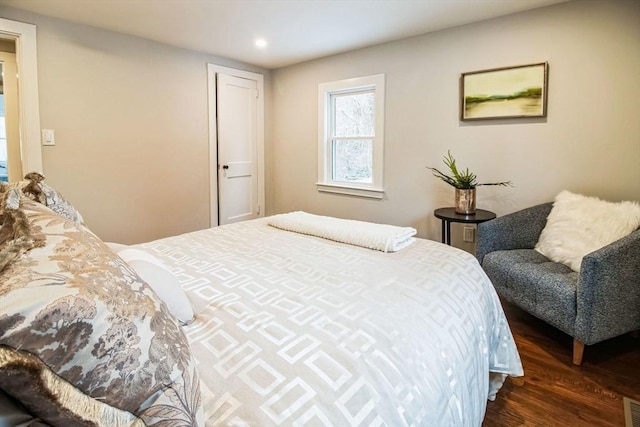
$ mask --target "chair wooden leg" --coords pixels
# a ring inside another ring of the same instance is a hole
[[[584,351],[585,344],[577,339],[574,338],[573,345],[573,364],[580,366],[581,365]]]

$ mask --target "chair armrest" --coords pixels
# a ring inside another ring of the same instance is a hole
[[[585,256],[582,261],[577,291],[576,337],[588,345],[632,331],[640,328],[640,229],[635,232]]]
[[[491,252],[499,250],[524,249],[532,249],[537,242],[540,234],[546,224],[547,218],[551,210],[553,203],[548,202],[508,214],[486,222],[478,224],[478,240],[476,250],[476,256],[481,265],[485,255]]]

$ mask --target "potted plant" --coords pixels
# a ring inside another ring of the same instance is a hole
[[[443,162],[448,167],[450,174],[444,173],[433,167],[427,167],[432,171],[433,175],[455,188],[455,212],[459,214],[471,215],[475,214],[476,187],[492,185],[499,186],[512,186],[511,181],[491,183],[477,183],[477,177],[474,173],[469,171],[468,167],[463,171],[458,169],[455,159],[448,149],[447,155],[444,158]]]

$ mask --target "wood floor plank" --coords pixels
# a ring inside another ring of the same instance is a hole
[[[495,401],[488,404],[483,427],[505,427],[518,426],[533,427],[573,426],[624,427],[623,396],[640,401],[640,339],[629,334],[590,346],[586,346],[582,366],[572,365],[572,338],[513,305],[503,301],[503,306],[511,327],[522,361],[525,374],[524,378],[508,378]]]

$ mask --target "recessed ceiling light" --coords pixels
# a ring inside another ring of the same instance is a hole
[[[267,41],[264,39],[257,39],[255,42],[255,46],[261,48],[263,48],[267,46]]]

